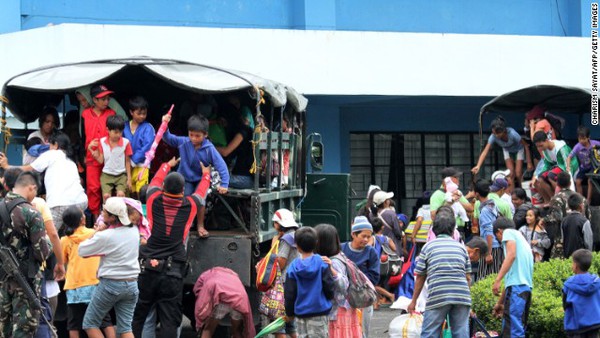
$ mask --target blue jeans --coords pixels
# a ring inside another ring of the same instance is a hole
[[[252,176],[238,175],[230,175],[229,186],[230,188],[243,189],[252,189],[254,186],[254,180]]]
[[[97,287],[90,303],[86,311],[83,322],[82,329],[99,328],[103,319],[113,306],[114,307],[117,321],[117,336],[125,333],[132,332],[132,325],[133,314],[138,298],[139,293],[137,281],[124,281],[100,278],[100,282]]]
[[[370,327],[370,323],[373,315],[373,306],[368,306],[370,307],[363,308],[362,311],[362,322],[363,338],[368,338],[369,334]]]
[[[152,307],[146,318],[144,325],[142,334],[142,338],[156,338],[156,327],[157,315],[156,306],[152,306]],[[181,334],[182,328],[181,324],[177,330],[177,337],[175,338],[179,338]]]
[[[446,316],[449,316],[451,329],[453,338],[469,338],[469,330],[468,321],[470,313],[470,306],[464,305],[451,305],[445,305],[437,308],[426,310],[424,314],[421,336],[421,338],[439,338],[441,333],[441,329]]]
[[[195,182],[191,182],[185,181],[184,188],[184,194],[185,196],[189,196],[193,194],[195,191],[199,183],[199,181]]]

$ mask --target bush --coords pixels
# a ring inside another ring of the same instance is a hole
[[[529,314],[528,325],[528,332],[530,337],[550,338],[566,336],[563,329],[564,312],[562,306],[562,289],[564,281],[572,275],[572,260],[554,259],[547,262],[534,264],[532,303]],[[496,277],[495,273],[474,284],[471,289],[473,303],[472,307],[477,316],[485,323],[488,330],[501,331],[501,320],[492,316],[493,307],[497,302],[498,298],[492,295],[492,286]],[[589,273],[598,274],[600,270],[600,253],[594,253],[593,263]]]

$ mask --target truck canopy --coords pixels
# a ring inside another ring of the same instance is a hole
[[[486,113],[491,112],[505,113],[506,112],[524,113],[530,110],[533,106],[538,105],[545,107],[549,112],[583,114],[590,113],[591,109],[591,93],[589,90],[571,87],[566,87],[551,85],[538,85],[521,89],[501,95],[493,99],[484,105],[480,111],[480,116]]]
[[[6,82],[2,89],[2,95],[8,99],[7,107],[14,116],[24,123],[35,121],[43,107],[50,102],[59,103],[65,93],[72,92],[79,88],[110,79],[116,83],[143,83],[148,75],[158,78],[177,88],[200,93],[217,94],[246,89],[255,93],[260,89],[274,107],[287,107],[297,112],[306,111],[307,99],[292,88],[277,82],[265,79],[248,73],[176,60],[144,57],[133,57],[125,59],[113,59],[54,65],[35,69],[13,77]],[[260,96],[256,95],[256,100],[260,101]]]

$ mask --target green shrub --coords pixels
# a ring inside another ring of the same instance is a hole
[[[564,312],[562,306],[562,289],[564,281],[572,275],[572,260],[554,259],[547,262],[535,264],[533,277],[534,285],[528,323],[528,332],[530,337],[550,338],[566,336],[563,329]],[[493,274],[474,284],[471,289],[473,303],[472,309],[485,324],[488,330],[501,331],[501,320],[492,316],[493,307],[499,299],[492,295],[492,285],[497,275]],[[593,263],[590,272],[596,274],[600,271],[600,253],[594,253]]]

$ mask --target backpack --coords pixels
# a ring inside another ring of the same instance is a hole
[[[12,220],[10,216],[14,208],[21,204],[28,203],[24,198],[19,197],[7,202],[5,199],[0,200],[0,227],[7,227],[12,226]],[[33,249],[31,245],[29,245],[27,251],[28,249],[28,257],[26,261],[19,262],[19,267],[23,275],[27,278],[31,278],[35,277],[39,269],[34,260],[33,255]],[[10,247],[11,246],[7,243],[7,239],[0,233],[0,244]],[[3,271],[0,273],[4,279],[4,273]]]
[[[375,240],[379,243],[381,247],[380,266],[380,274],[382,277],[393,276],[400,274],[403,263],[403,256],[402,258],[393,250],[389,246],[389,244],[380,241],[379,237],[375,236]]]
[[[363,272],[357,267],[355,263],[344,255],[342,251],[339,255],[343,257],[342,263],[345,263],[349,285],[347,290],[346,299],[352,308],[365,308],[374,304],[377,300],[377,293],[375,288],[371,282]]]

